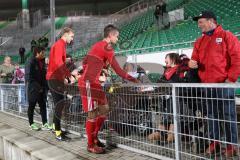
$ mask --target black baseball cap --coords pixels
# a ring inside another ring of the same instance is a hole
[[[193,21],[197,21],[201,18],[213,18],[215,21],[217,19],[215,15],[212,11],[203,11],[198,15],[200,16],[193,17]]]

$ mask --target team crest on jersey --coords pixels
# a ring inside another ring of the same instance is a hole
[[[221,44],[222,42],[222,38],[216,38],[216,42],[217,44]]]

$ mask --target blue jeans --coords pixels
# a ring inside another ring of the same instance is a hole
[[[233,143],[237,144],[238,140],[237,139],[238,134],[237,133],[237,124],[236,109],[234,93],[234,89],[230,88],[211,88],[213,89],[208,88],[207,90],[206,88],[207,106],[208,120],[208,124],[209,138],[210,138],[217,141],[220,140],[220,124],[223,123],[222,126],[224,127],[223,131],[224,135],[224,141],[228,142],[229,143]]]
[[[28,100],[26,94],[26,86],[25,85],[21,85],[20,87],[19,85],[19,92],[20,100],[20,104],[24,105],[22,106],[27,106],[28,104]]]

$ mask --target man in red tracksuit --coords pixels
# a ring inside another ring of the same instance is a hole
[[[73,40],[74,34],[72,29],[66,27],[62,30],[61,35],[62,35],[60,39],[55,43],[53,45],[50,52],[49,63],[46,78],[48,81],[49,88],[52,95],[55,107],[54,115],[53,120],[53,125],[54,123],[53,129],[55,129],[56,137],[57,140],[62,141],[69,139],[62,133],[61,128],[61,123],[60,125],[62,111],[66,103],[64,103],[64,82],[67,78],[71,77],[71,72],[67,69],[66,64],[66,45],[71,43]]]
[[[200,29],[202,30],[203,34],[195,43],[192,55],[192,60],[190,60],[189,65],[190,68],[198,68],[198,74],[200,78],[202,83],[231,83],[236,82],[240,74],[240,44],[237,38],[231,32],[223,30],[221,26],[217,24],[216,17],[213,12],[209,11],[204,11],[198,16],[193,18],[193,20],[197,21]],[[209,138],[211,138],[211,142],[207,148],[206,153],[210,155],[216,154],[220,149],[220,121],[224,120],[224,132],[225,130],[224,138],[227,142],[227,146],[223,153],[226,157],[229,157],[237,154],[236,144],[238,144],[238,140],[236,116],[236,109],[234,97],[234,89],[228,88],[210,88],[204,90],[208,98],[207,102],[208,122]]]
[[[104,144],[100,142],[97,136],[100,129],[104,122],[109,111],[109,108],[105,94],[99,81],[99,79],[102,69],[109,64],[110,64],[117,74],[123,78],[134,82],[138,82],[138,80],[132,77],[126,73],[120,68],[118,63],[115,58],[114,51],[111,45],[111,43],[115,44],[117,42],[119,33],[118,29],[114,25],[109,25],[104,28],[104,39],[94,44],[88,54],[85,58],[83,62],[84,72],[78,83],[79,85],[80,92],[84,111],[88,113],[86,124],[86,131],[88,139],[88,145],[87,150],[90,152],[99,154],[104,152]]]

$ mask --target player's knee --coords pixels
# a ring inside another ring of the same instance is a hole
[[[98,114],[97,110],[92,110],[94,111],[89,111],[88,114],[87,119],[90,120],[95,119],[98,115]]]
[[[99,106],[99,115],[102,116],[107,116],[109,114],[110,110],[109,105],[101,105],[103,106]]]

